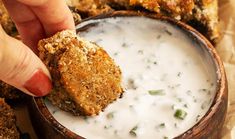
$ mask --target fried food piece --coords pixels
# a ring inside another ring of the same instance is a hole
[[[192,22],[195,21],[197,22],[195,24],[192,24],[200,31],[210,40],[215,44],[219,41],[220,36],[219,25],[218,8],[218,0],[194,0],[195,2],[195,6],[193,10],[193,14],[191,20]],[[196,26],[197,23],[198,23],[205,27],[205,29],[200,28],[200,26]]]
[[[0,97],[4,98],[8,100],[17,100],[22,99],[26,97],[26,95],[24,94],[19,90],[14,87],[7,84],[1,81],[0,82]]]
[[[11,19],[4,5],[3,4],[2,0],[0,0],[0,22],[3,28],[6,32],[7,34],[14,37],[18,35],[18,33],[15,25]]]
[[[77,37],[75,33],[71,31],[63,31],[56,34],[50,38],[39,41],[39,56],[48,68],[51,74],[53,83],[53,90],[47,98],[55,105],[63,110],[71,112],[76,115],[86,115],[90,116],[99,114],[105,107],[114,101],[122,95],[123,91],[121,85],[121,73],[120,69],[103,49],[95,44],[89,42]]]
[[[91,16],[93,16],[108,12],[113,11],[113,9],[108,5],[101,0],[67,0],[67,2],[68,6],[72,7],[73,11],[77,12],[84,18]]]
[[[72,10],[71,8],[70,10],[72,13],[75,25],[77,24],[82,20],[80,15]]]
[[[4,99],[0,98],[0,139],[20,139],[20,135],[17,129],[16,124],[16,118],[13,112],[13,111],[8,104],[5,103]]]
[[[206,36],[211,42],[216,43],[218,40],[220,35],[219,30],[218,8],[218,0],[104,0],[106,4],[111,5],[113,6],[111,7],[125,7],[125,9],[135,9],[139,7],[141,7],[152,12],[155,12],[164,15],[166,15],[190,24],[193,26]]]

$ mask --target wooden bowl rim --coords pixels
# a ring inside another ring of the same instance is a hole
[[[222,101],[221,101],[224,94],[227,94],[226,87],[227,89],[227,84],[225,72],[223,64],[213,45],[200,33],[196,30],[190,26],[185,23],[182,22],[162,15],[151,13],[142,12],[136,11],[113,11],[115,12],[111,12],[92,17],[86,19],[77,24],[78,25],[89,20],[101,19],[105,18],[116,17],[127,17],[140,16],[153,19],[167,22],[174,26],[175,25],[186,33],[186,32],[196,39],[202,44],[204,44],[200,47],[205,47],[213,61],[214,64],[216,64],[217,78],[217,85],[216,83],[217,89],[216,94],[211,106],[205,115],[199,120],[197,124],[196,124],[188,130],[183,133],[175,138],[179,138],[187,136],[188,134],[190,135],[193,131],[197,131],[196,135],[197,134],[200,134],[201,131],[204,130],[203,123],[206,123],[215,113]],[[33,102],[36,106],[36,107],[45,120],[52,128],[68,138],[85,139],[85,138],[78,135],[65,127],[58,122],[52,115],[49,111],[45,104],[43,100],[43,98],[33,98]]]

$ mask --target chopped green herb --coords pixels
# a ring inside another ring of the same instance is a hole
[[[52,111],[52,113],[54,114],[58,111],[56,110]]]
[[[168,30],[166,28],[164,31],[169,35],[171,36],[172,34],[173,33]]]
[[[187,108],[188,108],[188,104],[184,104],[184,107]]]
[[[133,89],[133,90],[137,89],[137,86],[135,84],[134,79],[130,78],[128,80],[128,89]]]
[[[161,37],[160,33],[157,37],[157,39],[160,39]]]
[[[108,129],[108,125],[107,127],[105,124],[104,129]]]
[[[143,50],[138,50],[138,54],[143,54]]]
[[[168,139],[168,137],[164,136],[163,139]]]
[[[179,102],[182,102],[184,100],[181,98],[177,98],[178,103]]]
[[[122,46],[123,47],[125,48],[129,46],[128,45],[127,43],[123,43]]]
[[[175,118],[182,120],[184,120],[187,115],[187,112],[181,109],[177,109],[174,115]]]
[[[86,123],[89,123],[88,117],[86,116],[83,117],[83,118]]]
[[[197,122],[198,122],[200,117],[202,116],[198,115],[197,114],[196,121]]]
[[[158,95],[162,96],[166,94],[165,93],[164,90],[149,90],[148,92],[149,94],[155,96],[153,95]]]
[[[177,76],[180,77],[181,77],[182,73],[183,72],[178,72]]]
[[[120,53],[116,52],[115,51],[114,56],[116,56]]]
[[[165,123],[162,123],[158,126],[161,128],[165,128]]]
[[[130,135],[136,137],[137,135],[136,130],[137,132],[138,126],[136,126],[132,128],[129,132]]]
[[[112,125],[107,126],[106,124],[104,127],[104,129],[108,129],[112,127]]]
[[[108,119],[113,119],[114,117],[114,112],[111,112],[107,114],[106,117]]]
[[[185,93],[190,96],[192,95],[192,94],[191,90],[189,90]]]

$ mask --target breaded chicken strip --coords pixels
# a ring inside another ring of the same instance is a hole
[[[119,68],[104,50],[100,47],[95,44],[91,43],[80,38],[76,36],[76,34],[71,31],[63,31],[56,34],[50,38],[39,41],[39,55],[48,68],[52,76],[53,85],[54,87],[48,98],[53,104],[66,111],[71,112],[76,115],[87,115],[89,116],[96,115],[111,103],[121,96],[123,92],[121,85],[121,72]]]
[[[0,139],[20,139],[20,135],[17,129],[16,124],[16,118],[13,111],[10,107],[4,100],[5,99],[0,98]]]

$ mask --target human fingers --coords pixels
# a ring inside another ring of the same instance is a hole
[[[47,36],[50,36],[54,34],[59,31],[65,30],[66,29],[70,29],[75,30],[75,28],[73,18],[71,13],[67,5],[66,4],[65,0],[17,0],[20,2],[25,4],[26,5],[30,6],[30,7],[34,12],[40,20],[43,26]],[[15,0],[11,0],[13,1]]]
[[[37,44],[40,39],[45,38],[45,34],[44,29],[42,25],[37,17],[29,7],[15,0],[3,0],[4,4],[9,12],[10,15],[16,25],[19,32],[21,36],[22,41],[28,46],[36,53],[37,53]]]
[[[25,45],[21,42],[15,39],[10,37],[4,33],[4,32],[0,25],[0,68],[0,79],[9,84],[16,87],[17,88],[30,95],[35,96],[43,96],[49,93],[52,87],[50,78],[50,74],[45,66],[37,56]]]

